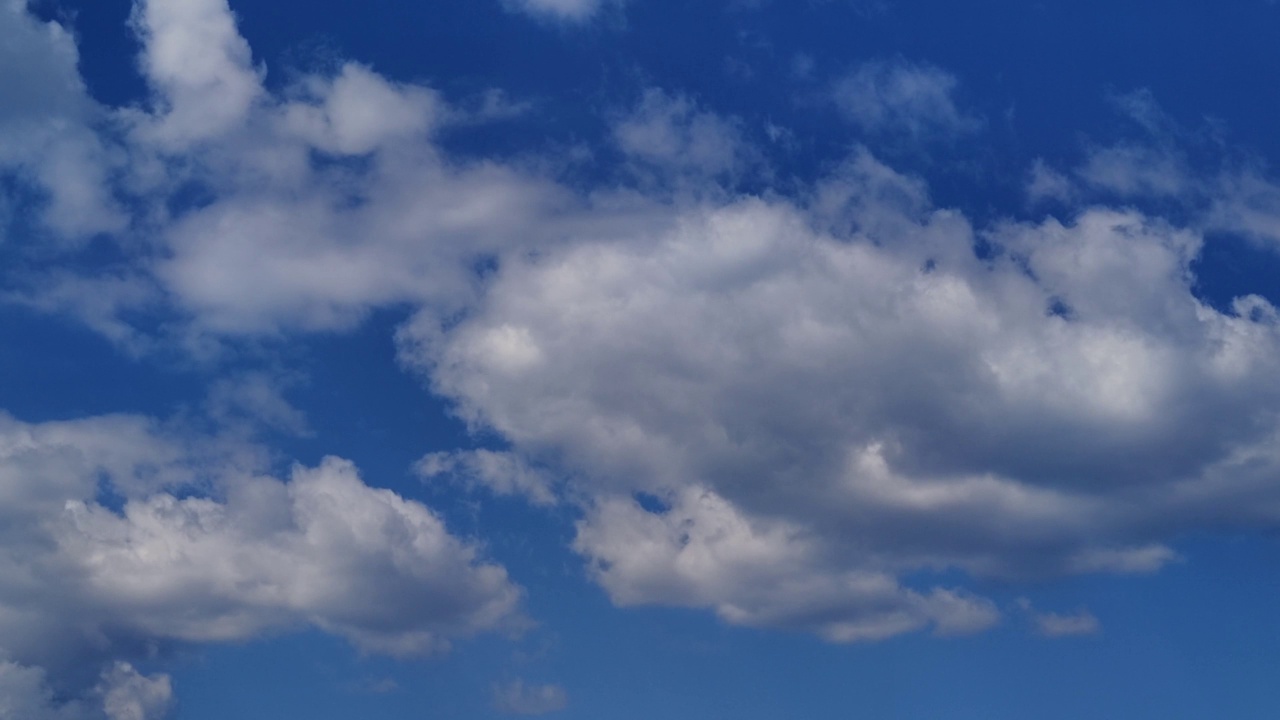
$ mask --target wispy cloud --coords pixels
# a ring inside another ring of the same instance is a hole
[[[621,0],[503,0],[507,7],[515,11],[526,13],[536,18],[571,23],[583,23],[593,18],[608,6],[620,4]]]
[[[983,125],[979,119],[962,111],[956,103],[954,96],[959,82],[955,76],[936,66],[897,60],[872,60],[856,68],[835,82],[832,91],[833,100],[847,118],[865,132],[882,135],[902,135],[918,140],[950,137],[976,131]]]
[[[1018,600],[1018,606],[1031,622],[1037,633],[1048,638],[1080,637],[1097,635],[1102,632],[1102,625],[1096,616],[1086,609],[1080,609],[1074,612],[1065,614],[1037,611],[1028,599],[1024,598]]]
[[[513,715],[530,716],[544,715],[564,710],[568,705],[568,694],[561,686],[549,684],[543,685],[526,683],[524,680],[519,679],[494,687],[494,705],[500,712]]]

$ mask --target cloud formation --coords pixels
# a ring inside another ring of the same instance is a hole
[[[927,627],[941,635],[980,631],[1000,620],[993,602],[966,589],[953,571],[1002,579],[1155,571],[1173,559],[1179,533],[1219,527],[1273,527],[1280,519],[1277,390],[1280,338],[1275,307],[1255,295],[1218,310],[1196,298],[1194,268],[1208,228],[1229,226],[1274,240],[1279,193],[1260,171],[1195,184],[1139,172],[1157,156],[1137,145],[1098,150],[1071,176],[1037,165],[1033,192],[1071,204],[1085,186],[1118,194],[1188,195],[1211,212],[1177,220],[1130,207],[1078,204],[1061,219],[1005,220],[983,225],[931,201],[925,184],[857,149],[841,167],[789,196],[740,197],[716,182],[742,162],[739,125],[657,89],[612,125],[612,141],[632,162],[673,169],[657,192],[612,187],[577,193],[532,164],[454,157],[437,140],[459,115],[434,89],[388,79],[355,62],[269,92],[224,0],[146,0],[136,10],[151,109],[52,109],[43,116],[71,117],[57,138],[93,138],[103,157],[127,157],[105,185],[140,209],[114,238],[131,260],[105,276],[50,271],[25,287],[26,302],[75,314],[111,337],[187,341],[350,329],[375,308],[411,307],[416,316],[398,332],[402,357],[477,430],[495,431],[510,449],[431,454],[418,470],[548,506],[567,501],[581,508],[574,548],[616,603],[705,607],[732,624],[801,629],[838,641],[873,639]],[[451,635],[495,628],[512,616],[518,590],[422,506],[364,485],[344,460],[295,470],[287,483],[255,473],[219,476],[215,492],[187,498],[172,491],[188,453],[131,419],[42,428],[9,421],[13,436],[70,436],[14,453],[10,511],[41,552],[5,559],[43,595],[41,568],[57,566],[84,586],[82,614],[112,648],[132,638],[190,642],[233,639],[296,624],[314,624],[372,651],[428,651]],[[980,123],[955,105],[956,78],[935,67],[878,61],[854,70],[834,91],[849,119],[870,135],[926,139],[972,131]],[[40,614],[0,627],[22,668],[55,667],[37,648],[73,647],[78,633]],[[81,97],[67,34],[15,10],[24,34],[70,97]],[[230,413],[253,407],[296,429],[306,426],[277,395],[251,384],[223,395]],[[89,468],[108,467],[122,506],[99,502]],[[370,608],[350,593],[352,581],[407,601]],[[37,171],[28,178],[56,203],[75,189]],[[86,229],[116,211],[95,199]],[[176,601],[193,604],[199,623],[173,609]]]
[[[898,59],[868,61],[836,81],[831,94],[836,105],[848,119],[865,132],[874,135],[905,136],[917,141],[937,137],[949,137],[974,131],[981,126],[980,120],[961,111],[952,97],[959,83],[953,75],[940,68],[926,64],[916,64]]]
[[[117,662],[103,671],[100,681],[84,700],[58,700],[47,683],[43,670],[0,661],[0,718],[30,720],[143,720],[159,720],[167,716],[174,704],[171,683],[167,676],[143,677],[129,663]]]
[[[630,159],[644,166],[705,181],[707,177],[731,177],[743,171],[752,158],[753,150],[744,140],[738,123],[700,109],[687,97],[671,95],[653,88],[646,90],[638,106],[614,125],[613,132],[617,145]]]
[[[1017,606],[1026,616],[1038,634],[1047,638],[1060,638],[1098,635],[1102,630],[1101,623],[1093,613],[1083,608],[1071,613],[1040,612],[1036,610],[1029,599],[1021,598],[1016,602]]]
[[[31,689],[13,697],[44,698],[46,681],[62,696],[99,702],[111,720],[158,717],[171,695],[165,677],[143,678],[122,662],[155,654],[174,644],[241,640],[308,625],[342,636],[366,652],[405,655],[441,651],[452,638],[518,626],[520,593],[501,567],[483,561],[476,547],[451,536],[440,519],[425,506],[363,484],[351,463],[331,457],[315,468],[296,467],[287,483],[261,474],[253,462],[256,455],[235,444],[173,434],[140,417],[118,416],[31,425],[0,415],[0,521],[4,541],[0,556],[0,654],[6,680]]]
[[[616,602],[706,606],[734,623],[804,627],[836,639],[877,637],[932,624],[942,633],[983,628],[996,620],[993,606],[954,587],[901,586],[903,575],[957,567],[975,576],[1014,578],[1092,572],[1153,572],[1176,556],[1166,543],[1190,529],[1276,522],[1280,489],[1274,485],[1277,396],[1268,390],[1280,344],[1275,308],[1258,296],[1241,297],[1224,313],[1196,299],[1191,265],[1201,246],[1199,233],[1132,210],[1086,209],[1069,222],[1005,222],[981,232],[991,254],[977,254],[975,231],[961,214],[932,207],[921,186],[862,153],[803,204],[749,198],[686,211],[668,233],[569,245],[502,266],[476,312],[443,334],[424,321],[404,331],[407,353],[429,369],[435,390],[453,399],[470,423],[494,428],[526,454],[556,458],[591,498],[575,544]],[[633,499],[637,492],[658,498],[660,508]]]
[[[40,220],[55,237],[67,241],[100,232],[122,230],[126,218],[109,191],[109,152],[88,123],[97,111],[77,71],[78,52],[72,35],[56,23],[38,21],[27,12],[25,0],[4,0],[0,5],[0,171],[20,175],[43,202]],[[0,242],[5,242],[8,229],[0,225]]]

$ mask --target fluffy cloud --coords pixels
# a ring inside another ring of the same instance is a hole
[[[648,89],[636,109],[614,125],[614,137],[620,149],[632,159],[642,164],[669,171],[700,176],[732,175],[742,170],[752,154],[750,146],[746,144],[736,123],[711,113],[699,110],[690,99],[680,96],[673,96],[656,89]]]
[[[149,678],[141,675],[127,663],[118,662],[103,674],[103,682],[97,689],[103,698],[103,710],[109,720],[146,720],[166,716],[174,703],[170,678],[163,676]]]
[[[759,627],[781,627],[814,632],[834,642],[880,639],[929,625],[940,634],[965,634],[986,629],[998,621],[999,613],[989,601],[942,588],[922,593],[903,588],[891,574],[871,569],[844,569],[824,559],[822,549],[800,524],[746,516],[722,497],[706,489],[684,489],[672,507],[656,514],[628,498],[600,500],[580,526],[574,548],[590,559],[595,578],[619,605],[658,604],[711,608],[727,622]]]
[[[112,235],[124,260],[116,266],[84,275],[56,268],[19,277],[5,297],[42,310],[72,314],[132,352],[144,352],[160,341],[178,340],[191,349],[207,347],[209,338],[349,329],[375,308],[398,305],[427,306],[442,315],[459,312],[473,302],[481,286],[474,270],[505,254],[525,252],[580,234],[610,235],[666,221],[647,199],[628,192],[603,192],[584,199],[534,170],[515,164],[450,158],[435,141],[442,129],[502,112],[500,96],[485,94],[478,112],[457,111],[429,87],[393,82],[354,62],[330,74],[302,75],[278,93],[268,93],[225,0],[152,0],[136,5],[133,23],[144,46],[142,69],[151,90],[150,110],[89,107],[55,134],[68,142],[85,135],[123,162],[109,177],[82,175],[90,185],[127,198],[133,211],[127,229]],[[51,56],[75,55],[67,32],[51,24],[37,39]],[[158,329],[125,318],[166,318]],[[39,24],[15,7],[33,37]],[[52,196],[74,194],[74,187],[53,184]],[[702,115],[689,115],[693,130],[707,124]],[[701,130],[691,140],[710,142]],[[100,124],[116,131],[94,134]],[[81,259],[69,253],[68,266]]]
[[[833,100],[845,116],[865,132],[881,135],[904,135],[916,140],[937,136],[944,137],[974,131],[980,127],[981,121],[962,112],[955,103],[953,95],[958,83],[954,76],[936,66],[896,61],[870,61],[860,66],[836,82],[833,89]]]
[[[442,124],[471,120],[449,109],[432,89],[389,81],[358,64],[346,64],[333,75],[304,75],[276,96],[263,91],[262,75],[224,0],[152,1],[137,4],[133,23],[144,46],[142,69],[152,92],[149,110],[100,108],[83,100],[86,109],[53,130],[59,144],[79,147],[89,137],[110,155],[128,160],[112,176],[81,170],[58,174],[47,157],[40,166],[53,199],[84,197],[77,183],[125,196],[136,209],[130,232],[115,236],[128,260],[124,267],[89,277],[54,272],[27,280],[27,289],[11,295],[34,307],[75,314],[125,347],[144,351],[150,342],[119,318],[140,313],[178,314],[169,330],[195,336],[210,334],[270,334],[289,329],[323,330],[348,328],[372,308],[399,303],[431,304],[448,313],[466,304],[476,289],[472,269],[513,244],[533,244],[557,234],[553,216],[573,200],[562,188],[522,169],[487,162],[453,163],[438,150],[432,136]],[[74,44],[58,25],[40,26],[15,5],[32,43],[63,63],[58,67],[73,97],[84,94],[74,70]],[[48,219],[53,225],[78,216],[56,210],[54,201]],[[124,229],[116,220],[73,229]],[[40,77],[7,85],[41,87]],[[115,127],[119,132],[94,134],[97,125]],[[199,204],[176,198],[209,198]]]
[[[143,43],[142,70],[155,91],[156,115],[138,117],[139,131],[152,141],[174,150],[239,129],[254,104],[262,94],[261,73],[253,68],[250,47],[240,35],[226,0],[190,0],[183,2],[168,0],[141,0],[134,6],[133,23]]]
[[[100,681],[85,700],[59,700],[47,683],[44,670],[0,661],[0,718],[30,720],[160,720],[168,715],[173,702],[171,680],[165,675],[143,677],[128,663],[118,662],[103,671]]]
[[[510,451],[433,454],[418,469],[545,505],[569,498],[583,509],[574,546],[615,601],[708,608],[732,624],[803,629],[843,642],[927,628],[942,635],[977,631],[999,620],[993,603],[966,590],[953,571],[1005,579],[1093,572],[1151,572],[1172,560],[1179,532],[1212,527],[1274,526],[1280,519],[1277,392],[1280,339],[1276,309],[1259,297],[1240,297],[1228,312],[1203,305],[1192,292],[1202,229],[1131,209],[1080,207],[1067,220],[1007,221],[976,229],[962,213],[933,206],[921,180],[900,175],[862,150],[834,175],[794,197],[732,197],[728,191],[578,194],[521,164],[453,159],[434,140],[455,115],[431,89],[393,82],[356,63],[269,94],[223,0],[150,0],[137,8],[153,110],[107,113],[126,129],[116,149],[129,159],[118,186],[141,209],[119,241],[134,262],[104,279],[64,275],[34,285],[27,301],[87,314],[102,287],[112,311],[85,319],[127,340],[129,310],[149,306],[198,337],[347,329],[376,307],[411,306],[419,313],[399,334],[404,361],[421,369],[473,428],[497,431]],[[0,633],[22,667],[56,668],[72,649],[235,638],[309,622],[375,651],[427,651],[451,635],[501,626],[519,592],[421,506],[364,485],[342,460],[296,470],[288,483],[249,472],[216,474],[213,493],[177,494],[192,450],[166,441],[137,420],[115,420],[33,428],[10,422],[10,435],[53,437],[5,456],[6,582]],[[930,66],[872,62],[841,81],[835,94],[851,120],[870,134],[927,137],[972,131],[979,123],[955,107],[953,76]],[[658,91],[614,127],[617,146],[639,162],[723,170],[738,156],[718,136],[733,125]],[[1100,152],[1075,176],[1114,193],[1202,193],[1132,172],[1145,155]],[[1214,205],[1217,218],[1261,236],[1274,231],[1274,190],[1260,174]],[[228,407],[262,407],[300,428],[278,396],[252,389],[227,392]],[[1070,199],[1075,186],[1041,165],[1039,195]],[[406,599],[406,605],[361,603],[350,582]],[[105,471],[123,502],[99,501],[94,478]],[[53,596],[51,578],[77,582],[78,594]],[[201,202],[175,202],[175,187]]]
[[[107,190],[110,160],[106,149],[86,123],[95,110],[77,71],[78,53],[72,36],[58,24],[40,22],[27,13],[25,0],[4,0],[0,5],[0,173],[9,170],[31,185],[40,199],[40,217],[55,234],[65,239],[123,228],[124,216]]]
[[[158,718],[170,695],[167,679],[142,677],[120,662],[180,643],[244,640],[269,632],[311,625],[346,638],[364,651],[402,655],[444,650],[451,638],[517,626],[520,590],[509,582],[504,568],[482,561],[477,548],[450,535],[441,520],[427,507],[362,483],[351,463],[331,457],[315,468],[296,467],[287,483],[257,473],[254,454],[223,442],[195,440],[161,430],[144,419],[124,416],[32,425],[0,416],[0,518],[4,542],[0,557],[0,654],[6,661],[4,681],[34,688],[21,697],[42,698],[45,671],[59,694],[101,702],[111,720]]]
[[[942,633],[982,628],[995,620],[992,606],[951,586],[928,586],[927,571],[958,567],[973,575],[1012,578],[1088,572],[1148,572],[1175,558],[1166,542],[1192,528],[1276,522],[1280,490],[1276,485],[1277,398],[1266,379],[1276,374],[1280,337],[1275,308],[1259,297],[1240,298],[1231,312],[1219,312],[1196,300],[1191,265],[1201,248],[1198,234],[1130,210],[1088,209],[1069,222],[1007,223],[983,231],[993,254],[977,255],[975,232],[961,214],[931,207],[920,186],[862,154],[804,204],[753,199],[687,211],[670,232],[600,242],[586,241],[503,265],[476,313],[444,332],[425,319],[403,333],[406,351],[430,371],[435,390],[453,399],[470,423],[494,427],[523,452],[556,457],[591,497],[575,545],[617,602],[710,607],[730,622],[808,628],[837,640],[877,637],[932,624]]]

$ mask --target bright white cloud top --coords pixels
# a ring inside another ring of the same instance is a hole
[[[540,162],[456,156],[438,140],[442,129],[474,119],[431,87],[392,80],[357,62],[269,87],[225,0],[140,0],[133,15],[151,100],[146,107],[103,107],[87,97],[71,33],[13,0],[0,11],[0,167],[42,198],[41,223],[61,257],[8,299],[78,319],[134,354],[172,347],[205,360],[246,339],[349,330],[379,308],[412,308],[396,337],[401,358],[475,430],[495,434],[508,448],[430,453],[416,468],[425,477],[457,476],[468,487],[579,512],[571,548],[615,604],[705,608],[732,625],[803,630],[837,642],[875,640],[924,628],[940,636],[979,633],[1001,622],[1002,608],[964,582],[1155,572],[1178,557],[1172,542],[1189,531],[1280,526],[1280,315],[1264,297],[1243,295],[1224,311],[1197,298],[1195,264],[1210,229],[1235,228],[1268,242],[1280,234],[1280,191],[1255,167],[1193,183],[1169,139],[1096,148],[1078,170],[1033,166],[1030,195],[1066,203],[1100,190],[1130,198],[1191,198],[1190,209],[1164,214],[1134,206],[1080,205],[1059,219],[980,221],[934,203],[925,183],[858,146],[833,172],[791,194],[735,192],[733,182],[764,163],[740,119],[716,114],[681,94],[652,88],[609,120],[611,139],[637,186],[573,187]],[[323,629],[367,652],[399,656],[442,651],[451,639],[522,626],[522,591],[476,542],[453,535],[430,507],[364,483],[353,464],[336,458],[272,478],[255,446],[124,415],[35,424],[0,415],[0,718],[162,718],[174,701],[166,675],[141,676],[130,663],[167,644],[239,641],[304,626]],[[931,65],[875,60],[845,73],[827,95],[869,137],[950,138],[979,131],[985,121],[956,102],[957,78]],[[495,703],[509,713],[538,714],[566,707],[563,688],[515,682],[495,688]],[[308,424],[257,377],[247,394],[217,396],[301,434]],[[1101,625],[1094,615],[1028,612],[1045,636],[1093,635]],[[106,273],[77,270],[74,254],[101,232],[127,260]],[[600,3],[525,1],[511,7],[577,22],[601,12]],[[185,207],[177,199],[195,189],[205,200]]]

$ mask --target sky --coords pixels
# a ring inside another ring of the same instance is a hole
[[[1258,718],[1280,706],[1280,572],[1280,135],[1278,5],[1263,0],[1199,3],[889,0],[476,0],[463,3],[324,0],[0,0],[0,720],[457,719],[543,716],[559,718],[900,719]]]

